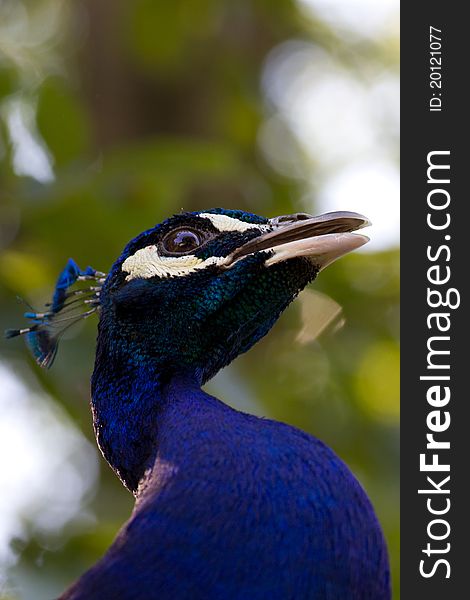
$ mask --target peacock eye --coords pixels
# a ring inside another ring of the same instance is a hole
[[[202,235],[192,230],[184,229],[178,229],[180,230],[173,231],[166,235],[162,242],[163,250],[171,254],[186,254],[198,248],[203,243]]]

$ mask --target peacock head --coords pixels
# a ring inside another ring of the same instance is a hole
[[[116,360],[118,364],[124,355],[127,363],[154,365],[158,372],[190,371],[202,384],[238,355],[246,351],[268,332],[281,313],[303,288],[316,277],[319,272],[334,260],[367,242],[368,238],[351,232],[370,224],[366,218],[356,213],[338,212],[315,217],[301,213],[269,219],[238,210],[218,209],[179,214],[140,234],[127,245],[107,276],[100,292],[100,318],[97,360]]]
[[[368,238],[351,232],[371,224],[366,218],[356,213],[337,212],[316,216],[300,213],[269,219],[242,211],[217,208],[204,211],[178,214],[140,234],[128,244],[107,275],[89,267],[82,271],[71,258],[58,278],[53,297],[43,313],[28,312],[24,315],[33,322],[27,328],[6,330],[7,338],[23,334],[39,366],[49,367],[54,359],[60,337],[73,323],[96,312],[100,314],[96,368],[117,374],[124,368],[150,368],[159,373],[190,372],[200,383],[204,383],[239,354],[246,351],[268,332],[281,313],[303,288],[324,268],[336,259],[366,243]],[[72,289],[81,281],[88,286]]]

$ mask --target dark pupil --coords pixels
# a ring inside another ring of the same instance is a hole
[[[183,253],[188,252],[196,248],[200,245],[200,241],[198,235],[192,231],[182,230],[169,235],[165,240],[164,243],[165,250],[174,253]]]

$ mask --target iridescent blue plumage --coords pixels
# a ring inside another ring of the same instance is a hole
[[[99,292],[104,275],[89,266],[82,271],[73,259],[69,259],[66,265],[58,277],[51,302],[46,305],[46,311],[41,313],[31,311],[24,313],[24,317],[32,321],[32,326],[22,329],[10,329],[5,332],[7,339],[24,334],[26,344],[38,365],[45,368],[50,368],[55,358],[60,338],[66,330],[78,321],[94,313],[97,309]],[[71,292],[68,290],[79,281],[94,280],[98,285],[80,289]],[[83,311],[84,305],[88,310]]]
[[[265,335],[291,301],[328,263],[367,241],[349,232],[368,224],[366,218],[350,213],[334,213],[317,217],[301,214],[268,219],[239,211],[215,210],[177,215],[132,239],[114,264],[100,290],[100,317],[95,367],[92,379],[92,408],[96,439],[107,461],[136,498],[135,510],[104,557],[61,597],[65,600],[267,599],[280,600],[388,600],[390,596],[388,559],[382,533],[367,495],[343,462],[319,440],[291,426],[235,411],[200,388],[208,379]]]
[[[67,290],[80,279],[96,279],[97,276],[103,276],[102,272],[97,274],[96,270],[89,266],[85,269],[81,270],[73,259],[69,259],[65,267],[59,276],[56,284],[51,307],[51,312],[56,313],[62,309],[67,298]]]

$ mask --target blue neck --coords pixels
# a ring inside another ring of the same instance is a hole
[[[174,372],[170,375],[137,354],[99,346],[92,381],[92,407],[94,426],[98,444],[106,459],[128,489],[137,495],[140,482],[146,473],[153,473],[157,456],[166,456],[168,461],[179,462],[185,460],[181,453],[191,454],[191,443],[188,437],[198,438],[200,431],[196,424],[201,418],[207,422],[201,427],[207,431],[208,422],[212,417],[206,415],[216,407],[220,418],[220,411],[233,413],[232,409],[201,391],[198,376],[190,372]],[[185,443],[181,444],[181,436],[185,436]]]
[[[94,426],[98,444],[106,459],[125,485],[135,494],[139,483],[146,469],[152,464],[158,448],[159,432],[159,418],[164,406],[162,391],[166,383],[165,378],[154,365],[137,354],[123,351],[116,344],[105,345],[99,343],[92,380],[92,409]]]
[[[239,420],[247,417],[231,408],[216,398],[201,390],[199,382],[189,374],[179,373],[163,383],[161,387],[160,406],[156,413],[158,430],[157,443],[153,446],[154,453],[145,470],[135,494],[139,502],[151,500],[159,494],[169,479],[177,478],[180,486],[184,482],[193,482],[201,480],[201,475],[210,479],[214,474],[214,467],[221,459],[228,447],[233,447],[232,437],[240,428]]]

